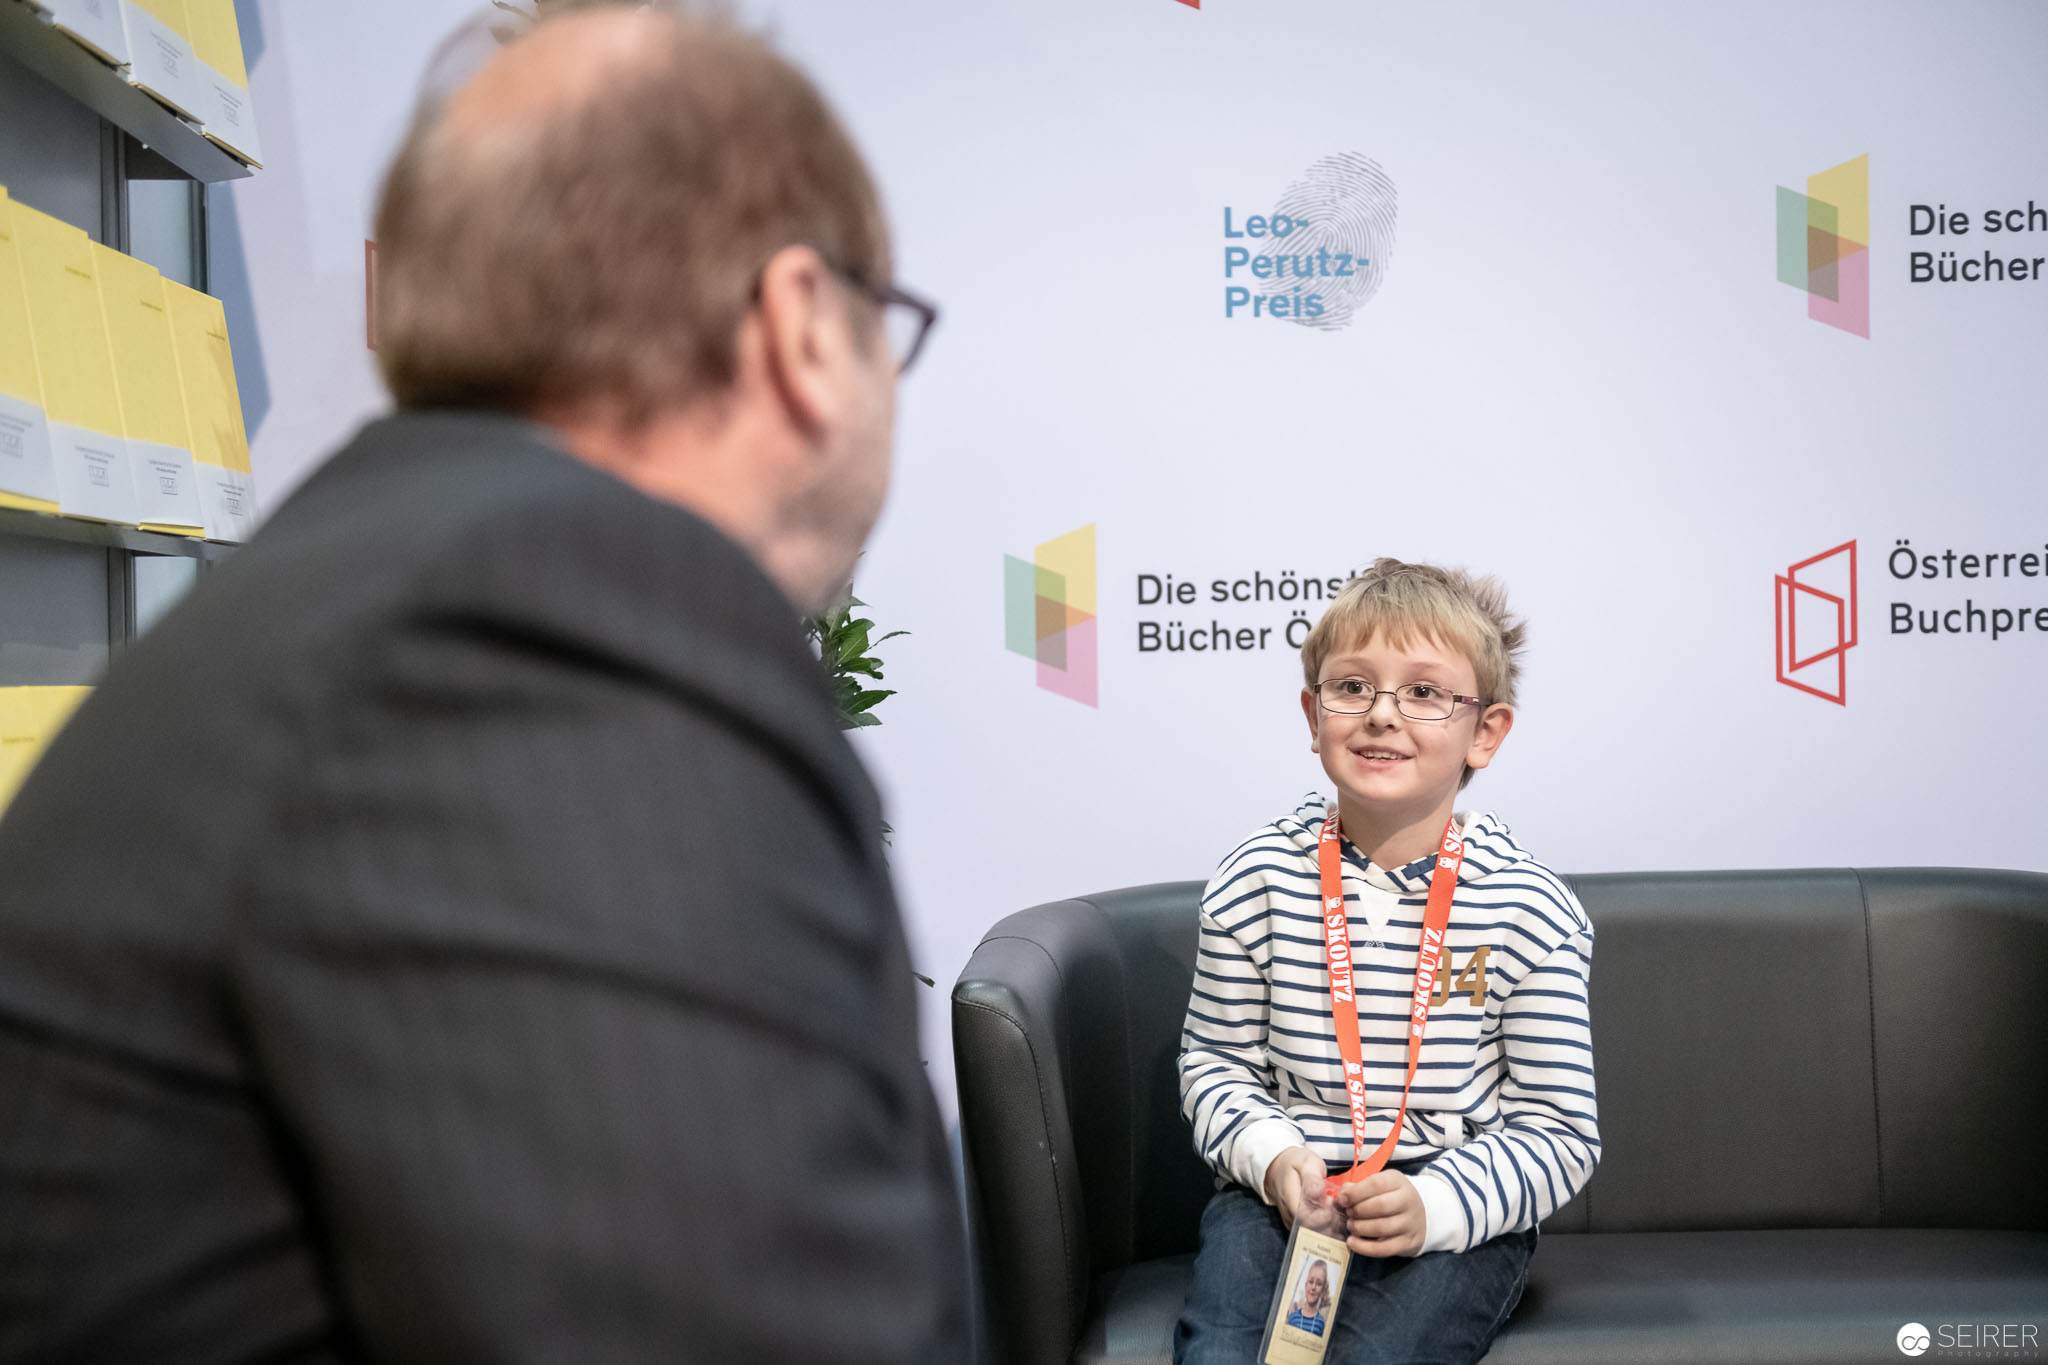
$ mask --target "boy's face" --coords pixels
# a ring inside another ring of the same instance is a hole
[[[1327,1274],[1322,1263],[1319,1262],[1311,1266],[1306,1276],[1303,1299],[1306,1306],[1312,1313],[1320,1307],[1327,1288]]]
[[[1453,804],[1465,767],[1487,767],[1513,722],[1512,707],[1455,704],[1448,720],[1415,720],[1401,713],[1392,695],[1377,696],[1366,714],[1336,714],[1323,709],[1314,690],[1304,688],[1302,702],[1314,749],[1348,807],[1405,825],[1434,816]],[[1418,638],[1399,649],[1378,637],[1344,647],[1324,660],[1317,681],[1348,678],[1362,679],[1369,688],[1390,692],[1414,684],[1426,684],[1447,693],[1469,696],[1477,694],[1476,671],[1462,653],[1431,638]]]

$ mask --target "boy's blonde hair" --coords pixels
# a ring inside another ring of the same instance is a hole
[[[1492,703],[1514,704],[1527,623],[1508,613],[1505,588],[1493,578],[1382,557],[1344,586],[1310,633],[1302,648],[1305,683],[1314,690],[1324,661],[1341,648],[1383,637],[1396,648],[1406,648],[1413,640],[1432,639],[1462,652],[1474,667],[1478,693]]]

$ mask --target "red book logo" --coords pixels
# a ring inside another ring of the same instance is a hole
[[[1782,684],[1846,706],[1846,652],[1857,644],[1857,587],[1856,542],[1852,540],[1794,564],[1775,578],[1776,678]]]

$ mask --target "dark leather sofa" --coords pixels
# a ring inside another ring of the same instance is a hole
[[[1569,878],[1596,927],[1591,1003],[1604,1156],[1588,1187],[1546,1221],[1522,1302],[1486,1359],[1499,1365],[1789,1361],[1900,1361],[1899,1329],[1917,1321],[1935,1338],[1925,1358],[2048,1359],[2048,875],[2015,872],[1887,869],[1594,875]],[[1165,1361],[1211,1183],[1178,1110],[1175,1065],[1193,963],[1200,882],[1135,888],[1022,910],[989,930],[953,990],[952,1013],[971,1217],[979,1250],[986,1358],[1007,1365]],[[1986,1339],[1982,1328],[2031,1326],[2035,1354],[2022,1330]]]

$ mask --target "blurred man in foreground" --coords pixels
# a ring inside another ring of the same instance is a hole
[[[845,742],[796,620],[843,585],[887,487],[895,381],[932,314],[893,286],[886,226],[863,162],[809,83],[756,40],[724,24],[605,5],[545,21],[416,121],[388,178],[379,212],[379,358],[400,412],[361,431],[221,571],[112,669],[0,823],[0,1360],[915,1361],[965,1357],[964,1250],[948,1163],[916,1047],[914,997],[870,783]]]

